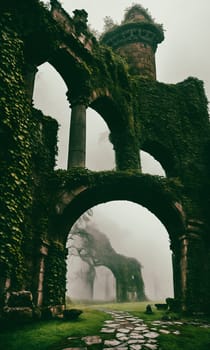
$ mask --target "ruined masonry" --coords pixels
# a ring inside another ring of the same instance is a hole
[[[159,44],[165,39],[162,26],[154,22],[148,11],[138,4],[127,10],[121,24],[112,26],[97,40],[87,27],[87,13],[83,10],[75,10],[72,17],[64,11],[58,0],[52,0],[49,8],[37,0],[8,0],[0,3],[0,185],[0,308],[2,312],[8,304],[9,296],[23,295],[23,300],[30,300],[30,304],[42,311],[50,310],[54,312],[61,309],[65,303],[66,275],[66,240],[72,226],[82,213],[95,205],[114,200],[129,200],[144,206],[155,215],[167,229],[173,258],[174,291],[176,302],[183,311],[210,313],[210,247],[209,202],[210,196],[209,165],[210,136],[207,103],[202,81],[191,77],[177,84],[166,84],[156,81],[155,53]],[[46,62],[50,63],[62,77],[68,89],[67,96],[71,109],[71,119],[68,160],[68,170],[54,170],[57,150],[57,122],[33,107],[33,88],[37,67]],[[109,137],[115,151],[116,171],[93,172],[85,168],[86,110],[89,106],[97,111],[107,124],[110,133]],[[166,173],[166,178],[141,173],[140,149],[148,152],[160,162]]]
[[[70,256],[76,256],[78,257],[87,264],[86,270],[83,274],[83,279],[84,283],[81,289],[85,289],[85,297],[84,299],[92,301],[94,297],[94,283],[96,275],[95,267],[103,266],[109,269],[115,279],[115,293],[117,302],[142,301],[148,300],[147,299],[144,288],[144,282],[142,277],[141,266],[140,262],[137,259],[119,254],[115,251],[106,235],[90,226],[83,229],[77,227],[71,230],[70,236],[69,234],[70,242],[68,246]],[[82,298],[77,295],[77,299],[82,300]],[[69,293],[72,300],[74,296]]]

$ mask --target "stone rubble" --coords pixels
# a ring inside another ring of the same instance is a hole
[[[100,336],[85,336],[87,337],[83,337],[82,339],[88,347],[88,345],[98,344],[102,343],[102,340]]]
[[[186,323],[176,321],[154,321],[145,323],[143,320],[132,316],[127,312],[117,311],[105,311],[112,316],[112,320],[106,320],[100,332],[100,336],[87,336],[80,339],[80,344],[78,347],[78,342],[74,344],[75,339],[79,339],[80,338],[68,337],[69,347],[62,348],[61,350],[90,350],[92,345],[94,350],[97,343],[99,345],[99,349],[102,350],[160,350],[158,342],[158,338],[160,334],[172,334],[177,337],[181,334],[180,327]],[[210,325],[203,325],[196,322],[196,326],[209,328]],[[191,324],[194,322],[190,322],[186,324]]]

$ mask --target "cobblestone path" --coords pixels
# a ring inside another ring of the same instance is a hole
[[[176,321],[152,321],[147,323],[138,317],[133,317],[130,313],[119,311],[105,311],[112,316],[112,320],[106,320],[100,332],[100,335],[92,336],[86,336],[82,338],[74,337],[69,337],[67,340],[66,346],[59,350],[98,350],[113,350],[111,349],[120,350],[161,350],[158,341],[159,334],[174,334],[174,336],[180,336],[180,326],[184,323]]]

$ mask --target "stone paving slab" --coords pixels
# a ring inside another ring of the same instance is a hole
[[[78,347],[67,347],[69,348],[64,348],[61,350],[87,350],[87,348],[85,347],[82,348]]]
[[[158,346],[157,345],[149,344],[145,344],[145,347],[148,349],[154,350],[158,349]]]
[[[111,329],[106,328],[102,328],[100,332],[103,333],[108,333],[109,334],[110,333],[111,334],[115,332],[116,330],[117,329],[113,329],[109,328]]]
[[[159,335],[159,333],[153,332],[149,332],[144,334],[145,337],[150,339],[157,338]]]
[[[130,333],[130,329],[126,328],[120,328],[119,327],[118,332],[123,333]]]
[[[99,344],[102,343],[102,340],[100,336],[85,336],[87,337],[83,337],[82,339],[85,343],[87,345]]]
[[[128,335],[127,337],[124,333],[117,333],[116,336],[116,338],[122,341],[127,341],[129,339]]]
[[[110,323],[105,326],[107,327],[113,327],[111,328],[116,327],[114,328],[119,327],[119,324],[115,323],[114,323]]]
[[[115,350],[128,350],[128,347],[114,347]],[[110,348],[103,348],[103,350],[110,350]]]
[[[114,347],[119,345],[122,343],[120,341],[115,339],[110,339],[112,340],[106,340],[104,341],[104,345],[108,346],[109,347]]]

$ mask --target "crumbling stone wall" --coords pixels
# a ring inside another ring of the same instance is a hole
[[[114,250],[105,234],[95,229],[89,225],[89,227],[85,229],[76,229],[72,231],[70,238],[71,242],[69,248],[70,255],[75,253],[79,256],[91,266],[89,267],[105,266],[111,270],[116,280],[116,300],[119,302],[124,302],[133,300],[138,301],[143,301],[147,299],[144,290],[144,284],[141,272],[141,264],[134,258],[127,257],[118,253]],[[82,242],[77,248],[75,240],[75,236],[81,237],[80,238]],[[92,279],[90,278],[89,282],[92,286],[93,291],[94,279],[94,275],[92,275]]]

